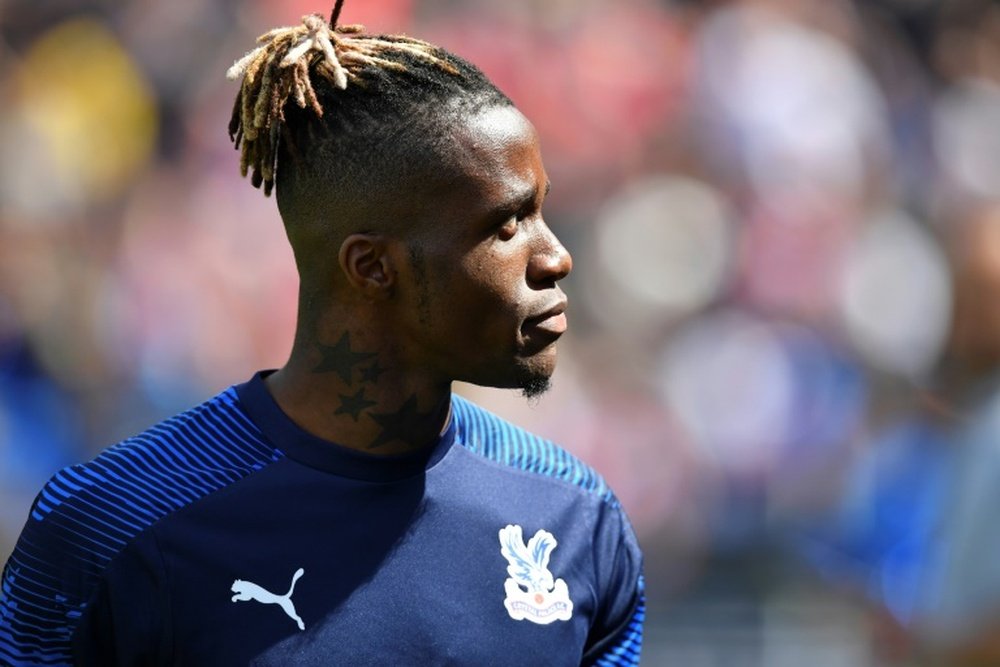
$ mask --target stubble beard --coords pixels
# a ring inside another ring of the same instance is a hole
[[[555,369],[555,349],[553,348],[528,359],[522,359],[516,368],[514,378],[515,382],[514,387],[520,390],[523,396],[530,401],[535,401],[550,389],[552,385],[551,379]]]
[[[519,374],[516,387],[520,390],[522,394],[526,399],[531,400],[537,399],[545,393],[551,388],[551,378],[549,375],[537,372],[526,371]]]
[[[536,400],[551,388],[551,380],[548,378],[540,378],[531,380],[522,385],[521,390],[523,396],[530,401]]]

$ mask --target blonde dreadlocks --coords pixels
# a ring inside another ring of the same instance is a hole
[[[229,126],[229,135],[237,149],[241,149],[240,171],[244,177],[252,170],[251,181],[255,188],[263,185],[265,195],[269,195],[275,182],[275,175],[286,116],[286,105],[292,98],[300,109],[311,109],[316,118],[323,118],[324,109],[315,87],[325,85],[337,91],[345,91],[349,85],[364,88],[367,80],[376,74],[394,73],[404,76],[414,64],[420,68],[432,68],[451,76],[460,77],[470,69],[486,80],[475,68],[427,42],[403,36],[367,35],[359,25],[336,26],[344,0],[337,0],[329,24],[318,14],[303,16],[301,25],[274,29],[260,36],[257,47],[235,62],[226,75],[231,80],[242,79]]]

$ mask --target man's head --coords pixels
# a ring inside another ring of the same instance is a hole
[[[427,373],[433,380],[458,379],[489,385],[521,387],[533,395],[544,388],[554,365],[554,343],[564,327],[564,297],[555,283],[571,269],[570,257],[546,227],[539,211],[548,186],[533,127],[476,67],[437,47],[404,37],[365,35],[353,27],[332,29],[319,16],[310,16],[299,27],[277,30],[262,37],[262,45],[234,66],[230,73],[244,78],[229,131],[242,152],[241,167],[267,195],[273,185],[301,275],[300,336],[332,308],[375,325],[390,335],[397,362]]]

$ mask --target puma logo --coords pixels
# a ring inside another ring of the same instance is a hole
[[[277,604],[297,625],[300,630],[305,630],[305,624],[297,614],[291,598],[297,581],[304,573],[304,568],[299,568],[293,575],[290,587],[287,593],[281,596],[273,594],[253,582],[236,579],[231,586],[231,591],[236,594],[231,597],[232,602],[255,600],[265,604]]]

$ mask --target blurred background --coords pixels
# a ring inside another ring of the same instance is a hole
[[[353,0],[341,21],[430,39],[479,64],[538,126],[552,183],[545,215],[576,259],[568,281],[572,319],[552,392],[534,405],[509,392],[460,388],[484,405],[562,444],[599,470],[622,498],[644,547],[650,608],[643,664],[734,667],[930,665],[1000,665],[1000,8],[989,0],[509,0]],[[10,554],[34,494],[54,471],[285,359],[294,327],[297,278],[275,206],[241,178],[225,129],[236,87],[222,75],[262,31],[331,8],[311,0],[0,0],[0,563]]]

